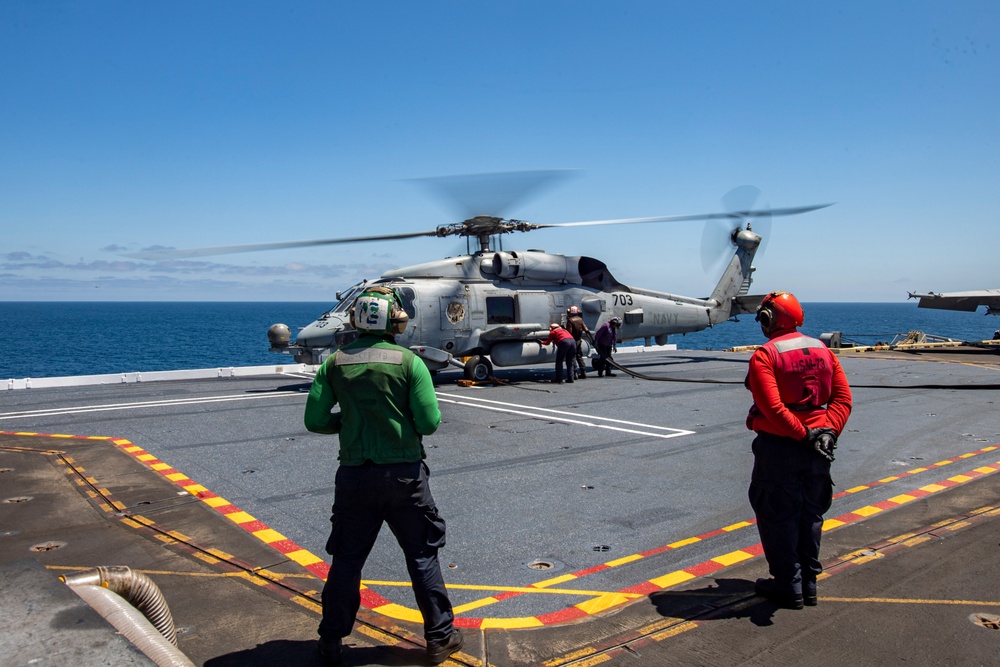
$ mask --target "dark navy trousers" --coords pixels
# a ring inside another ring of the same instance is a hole
[[[577,349],[575,340],[571,338],[559,340],[556,345],[555,379],[559,380],[563,379],[563,367],[565,367],[566,377],[567,380],[573,380],[574,376],[574,365],[576,362],[576,353]]]
[[[758,530],[771,576],[788,593],[801,595],[803,581],[814,581],[822,569],[819,556],[823,515],[832,505],[832,482],[830,474],[830,463],[800,441],[760,432],[753,442],[754,464],[749,492],[750,503],[755,513]]]
[[[331,516],[332,528],[325,550],[332,556],[332,564],[322,594],[323,617],[319,627],[319,636],[328,639],[346,637],[352,630],[360,604],[360,586],[362,569],[384,522],[388,524],[404,554],[416,601],[424,621],[425,639],[430,642],[445,642],[452,630],[454,617],[438,560],[438,550],[445,545],[445,522],[439,515],[429,488],[427,466],[422,462],[353,466],[340,466],[336,474],[334,503]]]

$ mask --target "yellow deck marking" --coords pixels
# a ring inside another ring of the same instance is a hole
[[[751,522],[745,521],[741,521],[741,522],[724,527],[721,530],[725,532],[729,532],[753,525]]]
[[[818,599],[825,602],[866,603],[909,604],[931,605],[980,606],[1000,606],[1000,601],[951,600],[937,599],[914,599],[867,597],[857,598],[820,596]]]
[[[597,650],[593,647],[586,647],[586,648],[575,651],[555,659],[551,659],[542,663],[544,667],[557,667],[567,662],[594,654]]]
[[[574,574],[567,574],[526,587],[460,585],[448,585],[452,589],[494,591],[523,594],[539,594],[583,596],[590,598],[574,606],[588,614],[595,614],[645,595],[614,592],[553,588],[557,584],[580,578]],[[826,601],[910,604],[935,604],[1000,606],[1000,602],[875,598],[845,598],[823,597]],[[126,440],[95,436],[82,436],[87,439],[112,441],[127,453],[138,453],[134,457],[156,471],[169,470],[170,466]],[[544,625],[537,617],[519,618],[483,618],[480,627],[510,629],[538,627]],[[422,620],[419,611],[389,602],[372,610],[396,619],[417,622]],[[263,585],[258,579],[275,580],[287,576],[261,570],[255,573],[159,573],[180,576],[231,576],[248,578],[255,584]],[[648,581],[653,585],[666,589],[695,578],[692,574],[679,570]],[[698,626],[694,622],[672,619],[679,624],[660,630],[649,636],[658,641]],[[910,469],[905,475],[913,475],[1000,448],[993,446],[924,467]],[[194,483],[184,484],[182,480],[191,481],[185,474],[177,472],[164,476],[192,495],[208,492],[205,487]],[[752,554],[739,550],[711,558],[713,562],[727,566],[753,558]],[[284,555],[303,566],[324,562],[309,551],[301,549]],[[267,528],[252,533],[265,543],[287,539],[277,531]],[[456,608],[456,612],[483,607],[499,602],[495,597],[488,597]],[[226,515],[233,523],[241,524],[257,520],[246,512],[236,511]],[[640,554],[633,554],[605,563],[608,568],[623,565],[645,558]],[[913,545],[932,539],[929,535],[914,536],[910,534],[898,538],[895,542]],[[855,515],[865,517],[880,513],[883,509],[870,505],[852,511]],[[231,505],[229,501],[214,495],[200,500],[212,507]],[[1000,471],[1000,462],[974,469],[978,475],[988,475]],[[612,659],[606,653],[577,662],[581,665],[598,664]],[[666,545],[672,549],[703,541],[702,537],[692,537]],[[863,557],[856,551],[852,563],[862,563],[884,557],[882,552]],[[752,521],[742,521],[719,529],[723,532],[730,532],[753,525]],[[904,504],[917,499],[910,494],[901,494],[888,499],[891,503]],[[950,530],[960,529],[970,523],[943,521],[940,525]],[[824,532],[847,523],[829,518],[823,525]],[[920,488],[926,493],[934,493],[948,488],[936,483]],[[959,485],[977,478],[961,474],[948,479]],[[367,585],[410,586],[410,582],[378,582],[368,581]],[[990,515],[1000,513],[1000,507],[988,506],[979,510]],[[565,664],[568,656],[547,661],[546,665]],[[304,597],[302,605],[318,610],[318,604]],[[848,489],[847,494],[870,489],[869,484]],[[152,525],[153,521],[137,515],[134,520],[140,524]],[[891,476],[878,481],[886,484],[903,478],[903,476]],[[49,437],[77,438],[81,436],[45,434]],[[311,575],[296,575],[309,579]],[[93,485],[97,481],[87,478]]]
[[[264,542],[269,544],[286,539],[285,536],[272,529],[268,528],[253,532],[253,535],[257,537]]]
[[[453,590],[478,590],[482,591],[511,592],[531,594],[573,595],[590,597],[620,594],[615,591],[599,591],[591,590],[544,588],[492,585],[460,584],[447,583],[446,588]],[[369,588],[375,586],[402,587],[409,587],[413,584],[408,581],[391,581],[363,580],[362,584]],[[621,594],[632,599],[645,597],[644,594],[637,593]]]
[[[697,627],[697,624],[691,621],[686,621],[676,626],[663,630],[651,635],[651,639],[655,641],[661,641],[663,640],[693,629]]]
[[[308,551],[303,549],[302,549],[285,554],[287,557],[303,566],[307,566],[322,562],[324,561]]]
[[[453,607],[453,614],[461,614],[476,609],[492,605],[500,601],[495,598],[489,597],[461,605],[457,605]]]
[[[601,654],[592,657],[592,658],[583,659],[576,663],[578,667],[591,667],[611,660],[611,657],[607,654]]]
[[[867,506],[856,509],[852,512],[858,515],[867,517],[878,513],[882,511],[881,509],[873,506]]]
[[[566,574],[536,583],[531,587],[536,588],[544,588],[567,581],[574,580],[579,577],[572,574]]]
[[[666,589],[688,580],[695,578],[693,574],[679,570],[651,580],[649,582],[660,588]]]
[[[393,603],[390,603],[371,609],[375,612],[399,620],[403,620],[416,623],[422,623],[423,619],[419,611]]]
[[[746,552],[737,550],[733,552],[712,558],[711,560],[724,566],[728,566],[737,563],[753,558],[753,556]]]
[[[599,613],[614,606],[622,604],[635,597],[623,594],[612,593],[603,595],[587,601],[576,604],[575,607],[590,615]]]
[[[606,564],[610,567],[614,567],[638,560],[642,559],[644,557],[639,554],[635,554],[628,556],[607,562]]]
[[[483,619],[480,627],[483,629],[493,628],[504,629],[515,629],[539,627],[543,626],[542,622],[533,617],[523,617],[519,618],[489,618]]]
[[[666,546],[674,549],[678,548],[701,541],[701,538],[696,537],[692,537],[671,543]]]

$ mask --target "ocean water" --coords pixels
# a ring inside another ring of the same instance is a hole
[[[96,374],[279,364],[293,361],[290,356],[268,353],[267,328],[278,321],[288,324],[293,332],[320,316],[333,303],[234,303],[36,302],[2,302],[0,306],[0,379]],[[964,340],[989,340],[1000,326],[1000,317],[983,316],[983,310],[973,313],[918,309],[915,302],[894,303],[804,303],[806,317],[802,332],[816,337],[825,332],[841,331],[844,338],[869,345],[912,330]],[[752,316],[742,316],[739,322],[727,322],[709,330],[670,338],[680,349],[715,350],[765,341]]]

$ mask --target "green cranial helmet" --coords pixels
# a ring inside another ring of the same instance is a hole
[[[405,329],[408,321],[408,317],[396,293],[391,288],[380,286],[373,286],[365,289],[355,300],[350,311],[350,323],[359,333],[384,334],[392,335],[402,333]]]

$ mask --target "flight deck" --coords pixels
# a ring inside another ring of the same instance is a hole
[[[447,543],[439,557],[466,646],[453,662],[472,665],[655,664],[768,664],[806,655],[817,664],[866,663],[900,650],[932,664],[988,664],[1000,654],[1000,632],[989,625],[1000,610],[1000,589],[985,562],[995,561],[1000,507],[1000,426],[1000,357],[990,351],[840,355],[856,404],[833,465],[835,500],[826,518],[819,608],[800,611],[778,610],[753,594],[753,579],[767,574],[746,493],[753,459],[744,421],[751,397],[742,385],[749,353],[675,351],[641,348],[616,359],[649,380],[624,375],[553,385],[551,368],[498,369],[495,381],[460,387],[461,371],[443,371],[434,377],[444,422],[425,440],[432,490],[447,527]],[[94,565],[127,565],[157,572],[181,631],[178,646],[198,664],[267,664],[279,654],[291,664],[312,664],[337,450],[337,437],[310,434],[301,423],[311,368],[293,364],[160,381],[124,376],[113,384],[39,381],[0,392],[0,464],[6,497],[29,499],[1,505],[0,564],[35,560],[51,572]],[[385,528],[363,572],[363,611],[344,664],[420,664],[421,625],[400,550]],[[813,631],[847,651],[824,662],[804,646]],[[859,636],[842,636],[862,618],[878,619]],[[934,648],[946,635],[964,637],[962,647]],[[926,642],[904,634],[920,620]]]

